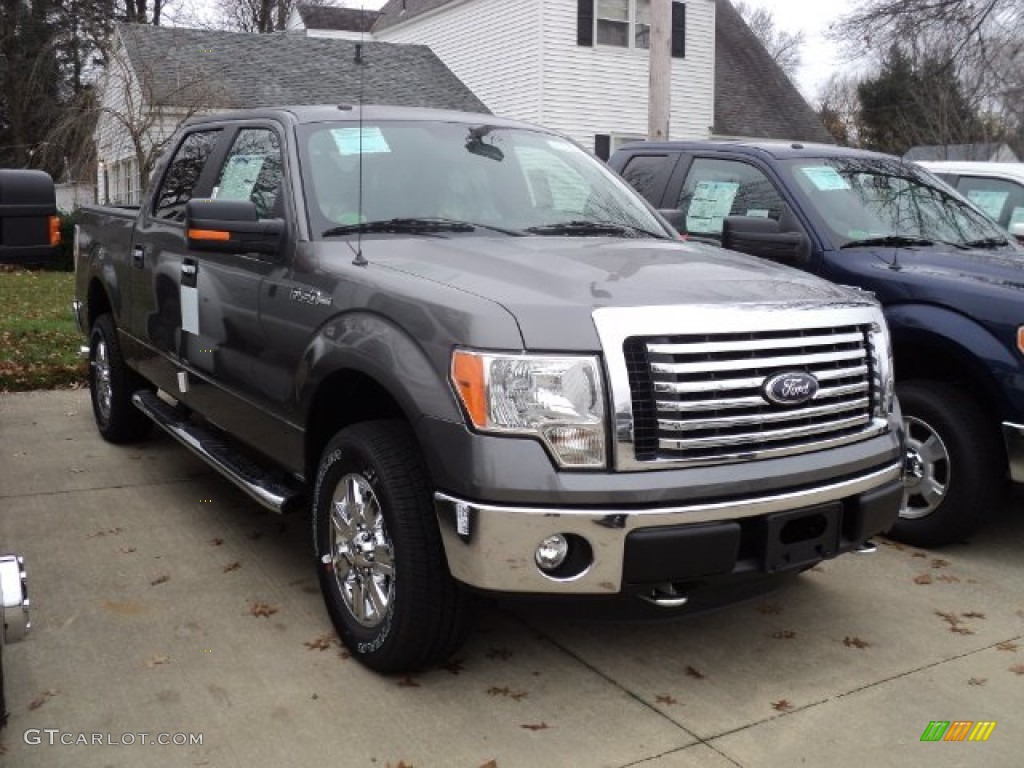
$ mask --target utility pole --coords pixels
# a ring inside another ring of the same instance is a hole
[[[648,140],[667,140],[669,136],[671,80],[672,59],[671,52],[672,0],[651,0],[650,5],[649,86],[649,117]]]

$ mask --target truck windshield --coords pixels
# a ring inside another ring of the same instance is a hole
[[[809,204],[832,235],[837,247],[951,244],[958,247],[999,247],[1007,245],[1007,235],[993,222],[939,183],[910,164],[887,158],[802,158],[785,162],[792,177],[803,192]]]
[[[473,231],[536,236],[649,237],[671,237],[632,189],[597,160],[566,139],[537,130],[452,122],[381,121],[308,124],[300,129],[300,150],[306,171],[303,175],[310,223],[315,237],[336,237],[358,232],[430,234]],[[360,191],[360,154],[362,159]]]

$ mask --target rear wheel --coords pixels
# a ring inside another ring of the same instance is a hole
[[[906,472],[902,507],[899,518],[891,532],[893,537],[916,546],[931,547],[961,540],[976,530],[1000,500],[1005,468],[999,437],[986,413],[975,401],[955,387],[941,382],[913,380],[896,385],[903,416],[906,439]]]
[[[317,474],[313,505],[313,524],[318,572],[327,610],[343,643],[363,664],[381,673],[408,672],[443,661],[463,642],[468,628],[468,598],[449,574],[431,500],[429,483],[410,430],[401,422],[375,421],[351,426],[339,432],[326,447]]]
[[[99,316],[95,321],[91,330],[88,378],[94,415],[98,430],[103,438],[112,443],[126,443],[138,440],[149,434],[153,423],[131,404],[131,396],[134,391],[151,386],[126,365],[122,357],[113,317],[108,313]]]

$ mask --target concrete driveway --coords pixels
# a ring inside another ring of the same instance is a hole
[[[1019,495],[970,543],[931,553],[886,543],[876,555],[848,555],[816,568],[771,597],[682,622],[632,625],[574,621],[519,607],[485,604],[470,642],[450,665],[409,678],[382,678],[363,669],[338,647],[322,605],[308,551],[308,519],[266,514],[165,436],[135,448],[107,446],[95,433],[87,392],[75,391],[0,396],[0,548],[26,556],[35,627],[29,638],[3,653],[12,719],[0,738],[0,763],[10,768],[76,766],[299,766],[454,767],[642,766],[646,768],[812,766],[1020,766],[1024,740],[1024,503]],[[921,742],[921,736],[931,721],[996,721],[988,742]]]

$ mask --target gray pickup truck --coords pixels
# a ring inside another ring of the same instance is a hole
[[[262,504],[277,511],[311,505],[314,559],[328,611],[343,641],[363,663],[381,672],[406,671],[442,661],[465,637],[473,592],[634,606],[668,616],[758,593],[825,558],[870,547],[867,539],[895,522],[901,501],[901,419],[893,391],[889,334],[878,304],[869,296],[776,264],[680,241],[663,219],[599,161],[559,134],[492,116],[382,107],[298,107],[192,119],[179,131],[138,209],[84,208],[76,237],[77,322],[87,337],[93,410],[101,436],[114,443],[138,439],[155,422]]]

